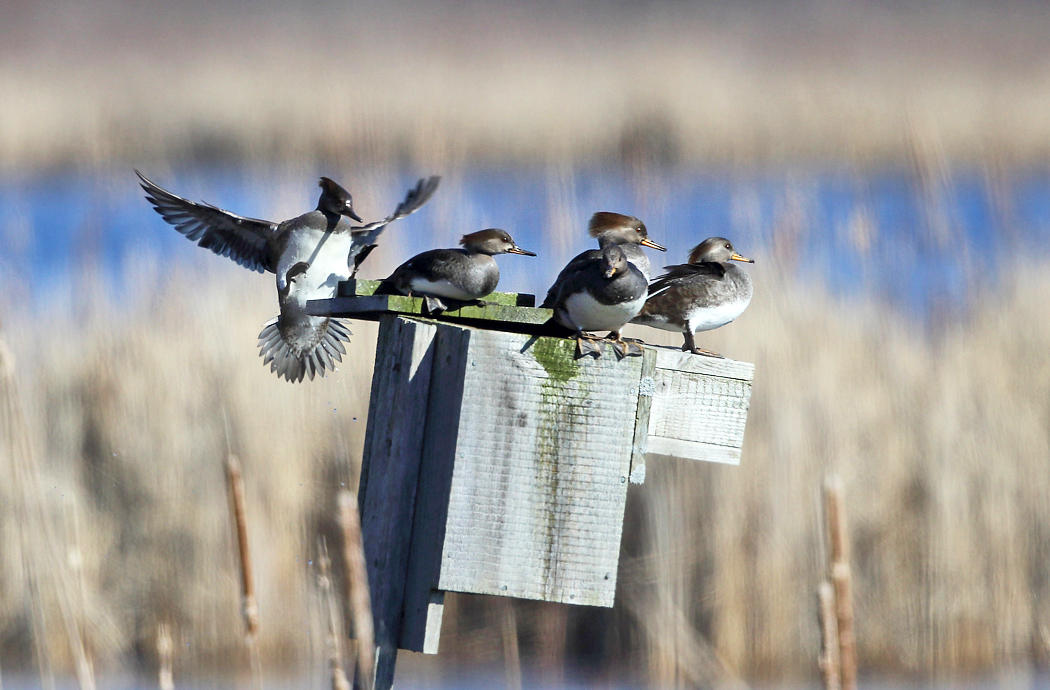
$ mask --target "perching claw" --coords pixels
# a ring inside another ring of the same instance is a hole
[[[596,336],[578,331],[576,335],[577,348],[576,349],[576,358],[578,359],[588,355],[592,355],[596,358],[601,357],[601,351],[599,346],[596,341],[600,339]]]

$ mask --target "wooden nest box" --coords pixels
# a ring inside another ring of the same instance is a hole
[[[380,325],[359,490],[359,503],[379,654],[377,688],[391,675],[397,649],[437,653],[444,592],[451,591],[610,607],[614,602],[621,537],[628,483],[643,483],[646,462],[664,456],[710,462],[738,464],[749,404],[754,365],[684,353],[676,349],[645,346],[643,356],[618,360],[608,344],[600,358],[574,359],[575,340],[548,335],[551,310],[534,308],[532,295],[494,293],[482,304],[445,312],[435,319],[423,316],[420,298],[373,295],[377,281],[343,282],[337,298],[310,302],[313,314],[378,320]]]

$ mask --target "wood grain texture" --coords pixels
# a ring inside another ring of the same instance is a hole
[[[394,295],[376,295],[360,297],[338,297],[325,299],[311,300],[307,303],[307,312],[313,315],[352,318],[373,319],[384,313],[396,313],[406,315],[425,316],[422,298]],[[553,312],[548,309],[498,304],[483,304],[479,305],[467,305],[457,309],[450,309],[442,312],[435,318],[457,320],[489,321],[522,324],[543,324],[550,320]]]
[[[648,430],[652,403],[656,389],[654,376],[657,358],[656,351],[650,348],[644,348],[640,378],[637,389],[638,401],[635,417],[635,427],[629,481],[634,484],[641,484],[645,482],[646,464],[646,455],[648,451]]]
[[[467,366],[471,329],[444,326],[437,326],[435,341],[435,364],[431,376],[432,403],[428,407],[423,435],[424,445],[406,578],[404,617],[399,647],[410,650],[436,654],[442,613],[442,593],[437,590],[442,549],[445,538],[445,524],[457,444],[464,387],[464,373]]]
[[[657,354],[657,368],[693,373],[705,374],[742,380],[750,382],[754,376],[754,364],[722,358],[711,357],[684,352],[679,349],[662,346],[646,345]]]
[[[355,279],[340,282],[337,289],[337,297],[372,296],[379,287],[382,281],[374,280]],[[494,292],[484,298],[485,302],[507,306],[535,307],[535,296],[527,293],[516,293]]]
[[[652,458],[664,456],[720,463],[739,464],[749,407],[754,366],[749,363],[709,357],[662,348],[653,348],[656,354],[656,367],[653,374],[654,393],[649,414],[648,436],[646,441],[647,455]]]
[[[611,606],[614,599],[621,532],[632,449],[642,358],[619,360],[612,356],[574,360],[572,340],[471,329],[465,374],[438,589],[480,593],[580,604]]]
[[[359,508],[373,614],[377,662],[375,666],[375,688],[391,687],[400,634],[406,576],[426,415],[434,356],[433,343],[437,329],[433,324],[388,315],[383,317],[378,341],[359,491]]]

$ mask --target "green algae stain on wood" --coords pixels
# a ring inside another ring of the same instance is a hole
[[[551,380],[560,383],[564,383],[579,375],[580,365],[575,358],[575,341],[566,338],[540,337],[531,349],[534,357],[543,368]]]
[[[379,280],[354,279],[340,282],[336,294],[341,297],[358,297],[373,296],[383,282]],[[535,296],[531,294],[521,293],[493,292],[483,298],[483,302],[489,305],[494,305],[510,307],[535,307]]]
[[[575,341],[566,338],[540,337],[532,348],[533,356],[547,374],[546,379],[541,382],[539,407],[537,411],[539,422],[537,437],[536,460],[537,480],[547,493],[549,505],[543,505],[539,521],[543,526],[546,548],[541,555],[543,579],[548,587],[560,580],[558,547],[566,516],[554,507],[564,503],[563,478],[569,480],[573,473],[573,459],[564,452],[577,432],[572,406],[569,402],[576,397],[564,395],[569,386],[583,390],[587,387],[582,380],[573,385],[572,381],[580,376],[581,364],[575,357]],[[575,600],[575,593],[568,596]]]

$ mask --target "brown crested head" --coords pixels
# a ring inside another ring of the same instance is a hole
[[[594,213],[589,222],[588,232],[593,237],[598,237],[611,231],[632,231],[637,233],[642,237],[647,237],[647,230],[643,222],[636,217],[614,212],[600,211]]]
[[[689,255],[688,263],[693,264],[708,262],[723,263],[732,260],[750,263],[754,263],[753,259],[747,258],[738,254],[729,240],[721,237],[712,237],[705,240],[692,249]]]
[[[590,221],[588,230],[590,235],[598,239],[600,246],[608,243],[619,244],[638,244],[666,252],[666,248],[649,239],[646,226],[641,220],[633,216],[613,212],[601,211],[593,214]]]
[[[535,256],[533,252],[525,250],[517,246],[512,237],[504,230],[496,228],[491,228],[464,235],[459,242],[467,251],[491,255],[506,253]]]

